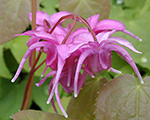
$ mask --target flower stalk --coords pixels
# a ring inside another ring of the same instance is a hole
[[[31,72],[30,70],[28,81],[25,89],[23,101],[22,105],[21,110],[26,110],[28,108],[31,97],[32,91],[33,82],[34,78],[34,69],[37,62],[39,58],[37,56],[37,58],[35,61],[36,55],[36,51],[34,50],[32,54],[31,64],[32,68],[31,66]],[[36,28],[36,15],[37,7],[36,9],[37,5],[37,0],[32,0],[32,30],[35,30]],[[41,54],[40,52],[38,56],[42,55]]]

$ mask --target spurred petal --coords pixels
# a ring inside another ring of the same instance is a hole
[[[110,51],[111,53],[111,51],[115,51],[122,57],[131,65],[135,72],[142,84],[144,83],[144,82],[138,70],[136,65],[133,60],[129,54],[125,49],[118,45],[107,44],[106,47],[106,49]]]
[[[110,71],[115,72],[113,73],[121,74],[122,72],[111,67],[110,66]]]
[[[55,90],[56,87],[59,81],[60,76],[65,63],[64,59],[63,61],[62,58],[58,56],[58,63],[56,77],[55,78],[51,92],[47,102],[47,104],[49,104],[54,94]]]
[[[46,66],[42,74],[41,73],[41,77],[43,77],[48,67],[49,66]]]
[[[98,23],[94,29],[94,31],[98,31],[109,30],[117,30],[121,31],[125,29],[126,28],[122,22],[121,24],[121,22],[116,20],[106,19],[107,20],[103,20]]]
[[[58,90],[58,85],[57,85],[55,90],[55,94],[57,102],[63,114],[67,119],[68,117],[68,116],[63,107],[61,102]]]
[[[80,70],[84,61],[91,53],[91,52],[89,49],[88,51],[84,51],[79,58],[76,70],[74,82],[74,96],[77,97],[78,95],[78,91],[77,84],[78,86],[78,81]]]
[[[30,46],[26,52],[22,60],[21,61],[17,71],[14,77],[11,81],[14,82],[15,82],[15,81],[19,75],[27,59],[34,49],[42,47],[48,46],[48,47],[52,45],[48,42],[39,42],[37,43],[36,43]]]
[[[129,31],[128,30],[124,30],[121,32],[125,32],[123,33],[127,34],[132,37],[140,41],[141,41],[143,40]]]
[[[107,39],[109,40],[105,42],[116,43],[117,43],[126,47],[137,53],[143,54],[141,52],[137,51],[131,43],[125,39],[124,39],[120,37],[111,37]]]
[[[56,71],[50,71],[46,76],[46,77],[39,81],[41,82],[37,83],[36,84],[37,88],[38,87],[42,85],[48,77],[49,77],[56,74]]]
[[[55,39],[51,34],[45,32],[33,31],[26,31],[28,32],[23,32],[25,33],[15,35],[14,37],[22,35],[30,36],[34,36],[39,38],[37,39],[43,39],[51,42],[56,43],[58,44]]]

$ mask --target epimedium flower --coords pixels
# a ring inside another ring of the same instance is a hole
[[[37,15],[36,24],[38,25],[35,31],[28,31],[24,33],[15,36],[22,35],[26,35],[32,37],[27,41],[28,49],[25,54],[12,81],[13,83],[17,79],[23,67],[23,66],[29,56],[29,64],[31,68],[31,57],[33,51],[39,52],[35,62],[34,67],[30,70],[36,71],[39,67],[45,63],[46,67],[43,72],[42,77],[49,66],[51,70],[40,82],[36,84],[38,87],[44,83],[49,76],[53,76],[52,80],[50,81],[48,91],[49,89],[49,97],[47,103],[49,104],[51,101],[54,109],[57,113],[54,103],[53,96],[55,94],[56,99],[61,110],[65,117],[69,117],[63,108],[61,103],[59,94],[58,89],[58,84],[61,84],[64,90],[68,93],[74,92],[75,98],[79,93],[81,88],[84,84],[87,73],[92,76],[96,76],[96,73],[99,73],[105,70],[110,70],[116,73],[122,73],[111,66],[111,52],[115,51],[131,65],[142,84],[143,82],[142,78],[133,60],[129,54],[124,48],[118,45],[122,45],[128,48],[137,53],[142,53],[135,49],[131,43],[124,39],[120,37],[111,37],[114,33],[120,31],[131,36],[136,39],[141,40],[141,39],[130,32],[126,30],[125,26],[119,21],[113,20],[108,20],[110,19],[99,21],[99,15],[94,15],[86,20],[78,15],[74,15],[68,12],[59,12],[54,14],[50,16],[46,13],[38,10]],[[47,56],[39,66],[35,68],[37,62],[39,58],[42,53],[45,53]],[[73,19],[74,21],[72,25],[70,22],[66,28],[62,26],[62,22],[67,19]],[[87,28],[82,27],[77,29],[73,31],[75,25],[77,21],[85,24]],[[30,12],[29,17],[32,22],[31,14]],[[83,71],[83,73],[80,72],[81,68]]]

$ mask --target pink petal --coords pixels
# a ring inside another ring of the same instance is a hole
[[[58,54],[61,58],[62,59],[64,60],[69,57],[70,53],[69,55],[69,47],[65,44],[61,44],[63,45],[57,45],[57,48]]]
[[[58,112],[55,105],[54,100],[52,97],[51,103],[53,108],[56,114],[57,113],[58,115]]]
[[[94,29],[97,24],[99,21],[99,19],[100,15],[98,14],[96,15],[94,15],[88,18],[87,22],[88,22],[92,29]]]
[[[19,75],[27,59],[34,49],[47,46],[51,46],[52,45],[48,42],[39,42],[37,43],[36,43],[30,46],[26,52],[22,60],[21,61],[17,71],[14,77],[11,81],[14,82],[15,82],[15,81]]]
[[[85,70],[80,78],[78,85],[77,93],[79,94],[80,91],[85,82],[85,80],[87,73],[86,74]]]
[[[103,31],[96,35],[96,37],[99,43],[103,41],[103,40],[107,40],[110,36],[116,32],[116,30],[111,30],[113,31]]]
[[[118,74],[122,74],[122,72],[111,67],[110,66],[110,71],[111,71]]]
[[[94,29],[94,31],[98,31],[109,30],[117,30],[121,31],[125,29],[126,28],[123,23],[120,23],[122,22],[115,20],[108,19],[100,21]]]
[[[48,105],[51,100],[55,91],[57,85],[59,81],[60,76],[65,63],[64,59],[63,61],[59,56],[58,59],[58,63],[56,76],[54,81],[52,89],[49,97],[47,101],[47,103]]]
[[[52,25],[52,26],[56,24],[56,22],[62,17],[70,14],[72,14],[66,11],[62,11],[64,12],[59,12],[55,13],[50,16],[50,25]],[[62,20],[61,24],[63,22]]]
[[[48,21],[50,21],[50,16],[45,12],[41,11],[37,11],[36,14],[36,24],[39,25],[43,25],[43,21],[44,19]],[[29,18],[31,22],[32,20],[32,13],[29,13]]]
[[[80,70],[84,61],[91,53],[91,52],[89,49],[88,51],[84,51],[79,58],[76,70],[74,82],[74,96],[77,97],[78,95],[78,91],[77,84],[78,86],[78,81]]]
[[[46,61],[46,65],[49,66],[54,62],[55,59],[56,61],[57,54],[57,50],[55,46],[54,45],[50,45],[52,46],[49,46],[47,50],[45,50],[46,54],[47,54]]]
[[[41,73],[41,77],[43,77],[48,67],[46,66],[42,74]]]
[[[32,52],[32,51],[28,49],[25,54],[19,65],[19,66],[15,75],[11,81],[11,82],[15,82],[15,81],[18,77],[26,61],[28,57]]]
[[[38,87],[42,85],[48,77],[49,77],[56,74],[56,71],[50,71],[46,76],[46,77],[39,81],[41,82],[37,83],[36,84],[37,88]]]
[[[47,40],[54,43],[57,43],[54,37],[50,34],[45,32],[33,31],[26,31],[28,32],[23,32],[25,33],[15,35],[14,37],[22,35],[30,36],[34,36],[38,38],[38,39],[42,39]]]
[[[143,40],[129,31],[128,30],[124,30],[121,32],[125,32],[123,33],[127,34],[132,37],[140,41],[141,41]]]
[[[135,72],[141,82],[142,85],[144,82],[137,68],[137,67],[132,58],[129,54],[125,49],[118,45],[107,44],[106,46],[106,50],[107,48],[111,53],[111,51],[115,51],[122,57],[131,65]]]
[[[108,42],[113,43],[117,43],[126,47],[137,53],[143,54],[141,52],[137,51],[131,43],[125,39],[124,39],[120,37],[110,37],[109,39],[108,37]],[[107,40],[106,39],[106,41],[107,41]]]
[[[68,117],[68,116],[63,107],[61,101],[58,90],[58,85],[57,85],[55,90],[55,94],[57,102],[63,114],[67,119]]]

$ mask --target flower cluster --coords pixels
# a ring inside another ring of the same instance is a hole
[[[40,87],[49,76],[54,76],[50,82],[49,87],[49,97],[47,103],[53,102],[51,103],[55,109],[53,98],[54,93],[56,98],[56,99],[64,116],[67,117],[67,115],[61,103],[60,98],[58,91],[58,84],[61,84],[64,89],[68,94],[74,92],[74,96],[77,97],[81,88],[84,84],[85,78],[87,74],[91,75],[93,78],[96,74],[105,70],[109,70],[116,73],[122,73],[114,68],[112,68],[111,62],[111,52],[114,51],[116,52],[131,65],[142,84],[143,82],[142,78],[133,60],[127,51],[122,47],[120,45],[124,46],[128,48],[137,53],[142,53],[135,49],[131,43],[124,39],[120,37],[112,37],[113,33],[120,31],[140,41],[141,39],[128,31],[127,31],[125,26],[119,21],[109,19],[105,20],[99,21],[99,15],[94,15],[87,19],[87,21],[83,18],[77,15],[74,15],[68,12],[59,12],[54,14],[50,16],[46,13],[38,10],[36,22],[37,26],[36,30],[32,31],[28,31],[22,34],[19,34],[15,36],[22,35],[26,35],[32,37],[27,41],[28,49],[25,54],[13,79],[12,80],[13,83],[16,80],[22,70],[23,66],[29,56],[29,64],[31,68],[31,57],[33,51],[39,52],[39,57],[43,52],[47,55],[43,62],[36,68],[38,68],[45,63],[46,67],[42,75],[42,77],[49,66],[51,70],[39,83],[35,84]],[[67,27],[63,27],[62,24],[66,19],[73,19],[73,24],[69,23]],[[81,27],[74,30],[74,25],[75,27],[76,22],[81,22],[87,27]],[[29,17],[32,22],[31,14],[30,12]],[[83,72],[80,72],[82,68]]]

